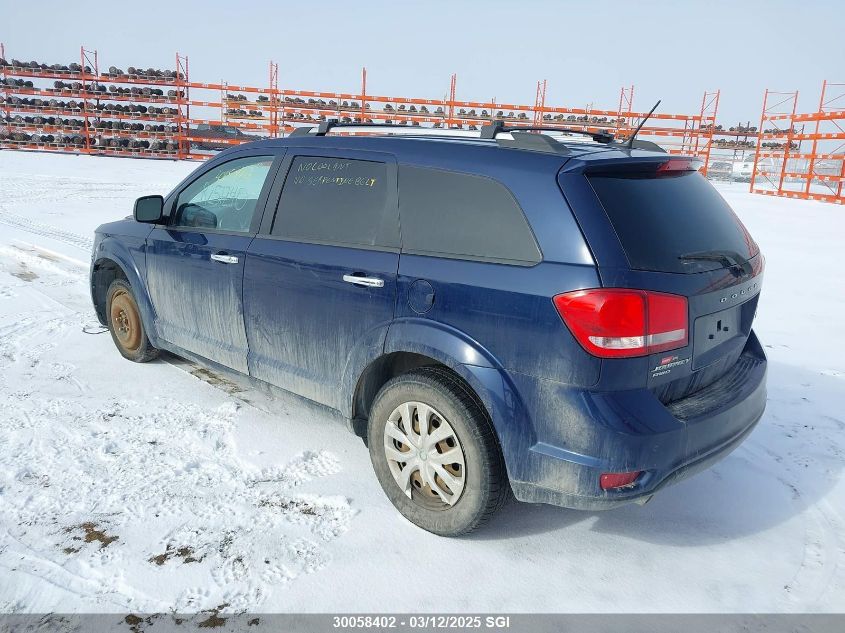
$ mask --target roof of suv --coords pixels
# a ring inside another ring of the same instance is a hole
[[[463,136],[422,133],[418,134],[341,135],[311,136],[306,135],[274,139],[266,139],[232,148],[219,155],[233,153],[245,147],[254,148],[295,147],[313,149],[327,148],[338,149],[350,149],[391,152],[401,159],[403,155],[417,155],[431,151],[437,153],[447,150],[451,154],[463,152],[477,156],[479,151],[494,151],[500,159],[512,155],[513,151],[521,154],[542,155],[555,158],[559,163],[576,157],[581,160],[667,157],[666,153],[637,149],[630,149],[619,143],[599,143],[562,140],[560,151],[549,151],[501,145],[497,140]]]

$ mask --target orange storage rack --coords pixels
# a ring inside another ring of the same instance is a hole
[[[100,72],[97,52],[80,48],[80,63],[64,67],[47,67],[35,64],[7,60],[4,46],[0,43],[0,56],[4,61],[1,68],[4,118],[0,138],[0,147],[24,150],[36,150],[156,158],[179,158],[179,138],[183,134],[180,124],[180,112],[184,104],[186,75],[170,70],[168,76],[153,76],[142,70],[125,73]]]
[[[755,193],[821,201],[839,204],[845,203],[845,192],[842,187],[845,182],[845,84],[825,81],[822,86],[818,109],[814,112],[798,113],[798,92],[781,93],[768,90],[765,93],[750,190]]]
[[[476,130],[491,120],[613,133],[618,139],[629,136],[646,115],[634,109],[634,85],[622,87],[616,108],[570,107],[547,105],[547,80],[538,81],[533,104],[457,100],[457,75],[450,76],[448,91],[439,99],[370,94],[367,88],[367,70],[363,68],[359,93],[304,90],[279,87],[279,65],[270,61],[266,87],[190,81],[187,57],[176,54],[174,70],[158,71],[129,68],[125,73],[113,67],[102,73],[97,52],[80,48],[78,63],[51,66],[8,59],[4,45],[0,44],[0,112],[0,148],[155,158],[203,160],[228,147],[260,138],[284,136],[298,127],[332,119],[348,122],[374,122],[410,128]],[[669,152],[701,157],[705,174],[717,162],[723,176],[732,177],[725,163],[754,160],[750,177],[752,193],[845,203],[845,84],[825,81],[816,112],[798,112],[798,92],[765,91],[759,128],[748,122],[727,128],[717,124],[720,91],[705,91],[699,112],[676,114],[656,111],[642,128],[637,138],[654,141]]]
[[[189,101],[191,105],[218,110],[219,114],[190,120],[197,125],[233,128],[244,136],[233,135],[232,144],[264,136],[280,136],[302,125],[315,125],[330,118],[345,122],[378,122],[397,126],[441,129],[476,130],[493,120],[592,131],[607,131],[621,137],[629,135],[646,114],[633,111],[633,86],[622,89],[618,109],[597,109],[591,105],[581,108],[546,106],[546,80],[538,82],[534,104],[500,103],[493,99],[489,101],[465,101],[456,99],[457,75],[451,75],[449,93],[438,99],[368,94],[366,68],[362,72],[361,92],[357,93],[331,92],[278,88],[278,67],[271,63],[270,86],[263,88],[227,84],[189,83],[193,92],[204,91],[202,99]],[[710,153],[718,104],[718,91],[704,94],[701,111],[694,114],[654,113],[639,134],[640,138],[653,140],[672,153],[692,154],[703,159],[706,165]],[[212,94],[219,91],[219,99]]]
[[[438,99],[368,94],[366,68],[362,73],[359,93],[301,90],[279,87],[279,66],[270,61],[268,85],[262,87],[190,81],[187,57],[176,55],[176,67],[165,76],[155,76],[145,71],[118,74],[99,70],[97,52],[81,49],[79,69],[66,71],[31,63],[11,63],[0,44],[0,56],[7,61],[2,67],[4,124],[0,129],[0,147],[20,149],[159,158],[206,159],[220,149],[259,138],[281,136],[302,125],[312,125],[333,118],[346,122],[379,122],[404,127],[476,130],[491,120],[574,128],[587,131],[609,131],[620,137],[630,134],[646,114],[633,108],[634,86],[622,88],[618,108],[566,107],[546,105],[546,80],[538,82],[533,104],[457,100],[457,75],[450,76],[449,92]],[[692,154],[703,158],[706,166],[712,147],[719,92],[705,94],[700,112],[689,114],[655,113],[640,132],[640,138],[653,140],[673,153]],[[40,84],[45,79],[62,82],[51,87]]]

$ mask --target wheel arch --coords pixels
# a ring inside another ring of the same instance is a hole
[[[362,438],[366,436],[366,427],[370,410],[376,395],[383,385],[394,376],[422,367],[440,367],[454,375],[471,390],[492,422],[509,472],[516,466],[515,460],[535,441],[535,434],[519,395],[506,370],[484,348],[465,336],[441,324],[420,319],[391,324],[385,341],[383,354],[372,360],[361,371],[351,393],[344,400],[343,415],[351,421],[351,430]],[[470,364],[467,360],[474,360],[479,364]]]
[[[157,338],[154,327],[155,313],[141,272],[132,256],[126,247],[113,238],[105,238],[99,245],[92,262],[90,274],[90,290],[97,317],[101,324],[107,325],[106,310],[105,304],[109,287],[115,279],[123,279],[132,287],[145,330],[151,342],[156,346]]]
[[[122,267],[114,260],[109,257],[101,257],[92,263],[91,276],[91,291],[92,299],[99,322],[107,326],[106,304],[108,289],[114,280],[121,279],[128,281],[128,278]]]
[[[344,414],[352,420],[353,430],[356,435],[363,438],[366,434],[366,423],[373,403],[378,392],[385,383],[395,376],[423,367],[442,367],[448,369],[448,366],[434,358],[410,351],[396,351],[380,355],[366,366],[359,376],[349,404],[351,408]]]

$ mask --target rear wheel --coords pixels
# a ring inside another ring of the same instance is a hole
[[[145,332],[136,300],[131,287],[126,281],[118,279],[112,282],[107,292],[107,305],[108,327],[115,345],[124,357],[135,362],[145,362],[155,359],[159,354],[159,350],[152,346]]]
[[[508,499],[510,491],[502,455],[491,422],[473,392],[450,372],[438,368],[424,368],[392,379],[378,392],[369,417],[368,444],[372,463],[378,479],[387,496],[402,515],[423,529],[444,536],[455,536],[471,532],[487,521]]]

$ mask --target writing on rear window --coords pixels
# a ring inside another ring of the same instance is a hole
[[[287,239],[332,244],[398,247],[398,217],[395,199],[388,196],[386,164],[381,162],[338,158],[297,156],[293,160],[284,185],[275,221],[271,230],[272,235]]]
[[[348,175],[353,165],[353,161],[303,161],[298,164],[292,181],[292,185],[318,186],[323,185],[372,187],[376,185],[377,180],[376,176]]]

